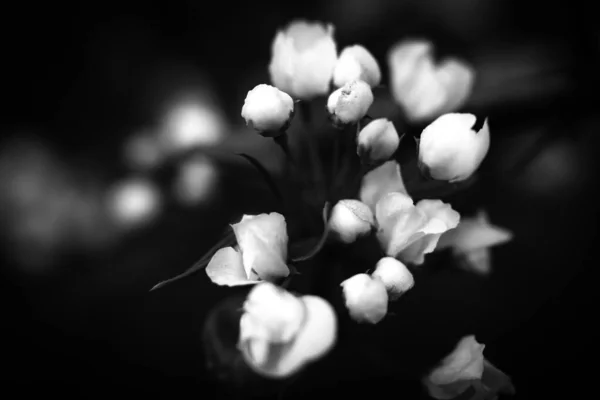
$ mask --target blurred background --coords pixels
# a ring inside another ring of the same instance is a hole
[[[334,23],[338,48],[357,43],[366,46],[379,61],[387,83],[386,51],[401,38],[426,37],[435,43],[438,57],[455,54],[470,62],[478,73],[474,91],[465,109],[489,116],[494,123],[491,150],[481,169],[484,178],[471,192],[472,206],[487,208],[492,222],[515,232],[514,242],[493,250],[494,271],[487,279],[469,275],[465,281],[434,285],[435,295],[455,306],[456,315],[469,315],[486,346],[486,356],[514,378],[519,398],[541,398],[550,393],[583,394],[594,375],[594,357],[597,353],[595,244],[598,197],[596,193],[600,117],[598,111],[600,31],[591,5],[582,1],[450,0],[348,0],[280,2],[203,2],[195,0],[147,3],[12,4],[2,28],[4,114],[0,142],[0,212],[2,320],[5,342],[3,380],[25,392],[40,389],[31,383],[43,383],[46,393],[88,395],[92,393],[173,394],[197,393],[211,399],[215,383],[205,371],[201,340],[202,324],[210,307],[228,294],[199,274],[158,292],[147,293],[154,284],[184,271],[218,240],[226,226],[244,214],[268,211],[272,201],[257,172],[235,152],[246,152],[260,159],[274,174],[281,170],[283,159],[273,144],[247,129],[239,113],[248,89],[267,81],[270,45],[277,29],[298,17]]]

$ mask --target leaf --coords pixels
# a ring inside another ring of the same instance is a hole
[[[221,240],[216,244],[198,261],[191,267],[181,274],[167,280],[160,282],[150,289],[150,291],[153,291],[178,280],[191,275],[200,270],[204,268],[208,263],[212,257],[220,248],[232,246],[236,243],[235,235],[233,230],[229,230]]]
[[[270,173],[268,171],[256,158],[245,153],[238,153],[236,154],[244,158],[250,162],[259,172],[266,182],[272,192],[280,203],[284,204],[284,199],[282,194]]]
[[[323,233],[319,241],[316,245],[310,252],[303,256],[297,257],[299,258],[292,259],[292,262],[297,262],[306,261],[315,256],[322,248],[326,242],[328,235],[330,230],[328,221],[329,207],[329,202],[326,202],[323,208],[322,216],[324,227]]]

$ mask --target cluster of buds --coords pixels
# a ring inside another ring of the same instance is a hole
[[[274,138],[284,135],[292,122],[296,102],[328,96],[326,106],[332,125],[337,129],[356,125],[356,153],[365,169],[357,199],[347,198],[337,201],[328,217],[324,237],[349,245],[366,235],[375,235],[383,255],[370,273],[357,274],[340,283],[347,313],[357,323],[377,324],[387,316],[389,303],[397,300],[416,284],[410,268],[423,264],[426,256],[436,250],[441,239],[444,248],[470,249],[464,242],[472,230],[468,224],[456,235],[446,235],[460,226],[461,216],[451,205],[437,199],[423,199],[415,203],[405,188],[399,163],[394,158],[401,139],[391,118],[367,118],[370,122],[364,123],[374,99],[373,91],[382,81],[381,70],[374,56],[361,45],[348,46],[338,53],[333,26],[296,20],[277,33],[272,46],[272,57],[269,66],[271,85],[261,83],[248,92],[240,115],[262,136]],[[206,268],[206,274],[215,284],[229,286],[256,285],[248,294],[240,324],[239,348],[247,364],[259,374],[273,378],[286,377],[327,353],[335,343],[337,321],[335,312],[326,300],[313,296],[297,296],[276,285],[292,277],[288,252],[288,237],[285,217],[277,213],[245,216],[232,227],[237,245],[225,246],[213,254]],[[394,46],[388,56],[392,97],[410,122],[430,121],[418,140],[418,164],[422,174],[429,179],[453,182],[467,180],[478,169],[489,149],[490,133],[488,122],[466,113],[457,113],[468,99],[474,80],[474,70],[461,60],[449,58],[437,66],[432,59],[432,44],[424,41],[404,41]],[[483,346],[473,346],[474,340],[459,343],[457,356],[452,355],[427,378],[426,385],[434,397],[449,384],[461,382],[451,388],[453,394],[462,392],[464,380],[481,378]],[[466,346],[474,354],[472,362],[459,368],[455,364],[465,361]]]

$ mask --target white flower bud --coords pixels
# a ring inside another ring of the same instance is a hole
[[[372,277],[381,280],[384,284],[388,293],[390,300],[395,300],[414,286],[414,279],[412,274],[404,264],[396,259],[391,257],[383,257],[376,265],[375,270],[372,274]]]
[[[374,218],[372,213],[368,206],[357,200],[340,200],[334,207],[329,222],[330,228],[338,237],[343,243],[352,243],[359,237],[365,235],[370,232],[374,223]]]
[[[236,248],[226,247],[219,249],[210,260],[205,270],[212,282],[219,285],[233,286],[253,284],[262,281],[275,281],[289,276],[289,269],[286,263],[288,239],[285,219],[281,214],[275,213],[255,215],[244,215],[240,222],[231,225],[236,237],[237,244]]]
[[[334,68],[337,61],[337,47],[333,37],[334,29],[332,25],[326,25],[319,23],[299,20],[291,23],[283,30],[278,32],[272,45],[272,56],[269,68],[272,84],[297,99],[309,100],[315,97],[325,95],[329,92],[329,88]]]
[[[341,283],[343,290],[346,306],[350,315],[356,322],[363,323],[363,322],[375,324],[381,321],[387,313],[388,305],[388,296],[385,285],[378,279],[374,279],[370,276],[366,274],[357,274]]]
[[[479,131],[474,130],[477,118],[471,114],[463,114],[453,113],[444,115],[438,118],[423,131],[419,143],[419,160],[421,167],[426,169],[426,173],[435,179],[456,182],[469,178],[477,169],[487,154],[490,143],[490,131],[486,120]]]
[[[381,78],[381,72],[378,63],[371,53],[364,47],[360,45],[355,45],[344,48],[339,57],[334,70],[333,77],[333,82],[336,87],[340,87],[351,81],[358,80],[364,81],[372,87],[379,85]]]
[[[358,136],[357,154],[360,156],[363,163],[374,164],[388,160],[394,154],[398,147],[400,140],[397,132],[392,122],[384,118],[380,118],[372,121],[361,130]]]
[[[292,98],[286,93],[272,86],[264,84],[260,84],[250,91],[248,93],[242,108],[241,116],[245,119],[247,124],[251,124],[262,136],[273,137],[282,134],[290,123],[294,110],[294,103]]]
[[[349,124],[356,123],[366,115],[374,100],[370,85],[363,81],[357,80],[348,83],[331,93],[328,99],[327,108],[335,126],[343,126]]]

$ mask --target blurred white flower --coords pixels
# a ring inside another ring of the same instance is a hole
[[[473,218],[466,218],[462,219],[456,228],[445,233],[441,237],[438,244],[437,249],[451,248],[455,256],[458,257],[463,268],[483,275],[488,274],[491,270],[491,260],[489,247],[500,245],[512,240],[513,234],[509,231],[503,228],[490,224],[487,214],[482,210]]]
[[[382,197],[389,193],[395,192],[406,193],[406,191],[401,172],[399,163],[394,160],[390,160],[369,172],[364,176],[362,181],[359,196],[360,200],[367,205],[374,211],[377,203]]]
[[[294,101],[288,94],[272,86],[264,84],[260,84],[250,91],[248,93],[241,111],[241,115],[246,121],[247,125],[250,124],[263,136],[271,137],[278,136],[285,132],[292,118],[294,110]]]
[[[426,174],[437,180],[446,180],[452,182],[462,181],[470,177],[477,169],[487,154],[490,144],[490,132],[487,119],[478,131],[473,130],[477,120],[474,115],[453,113],[444,115],[438,118],[423,130],[419,142],[419,160],[420,166]]]
[[[366,115],[374,100],[370,85],[363,81],[357,80],[345,84],[344,86],[332,92],[327,101],[327,109],[335,126],[340,126],[356,123]]]
[[[210,147],[219,143],[223,140],[226,128],[225,120],[220,110],[210,103],[208,99],[199,99],[191,98],[184,98],[172,104],[168,109],[159,129],[160,133],[161,146],[169,153],[175,153],[189,150],[200,147]]]
[[[364,47],[359,45],[345,47],[340,54],[333,73],[333,82],[336,87],[340,87],[352,81],[359,80],[364,81],[372,87],[379,85],[381,80],[381,72],[377,61],[371,53]]]
[[[287,265],[288,238],[285,218],[281,214],[273,212],[269,214],[262,214],[254,216],[244,215],[239,223],[231,225],[237,240],[237,248],[228,247],[218,250],[211,259],[206,268],[206,272],[212,282],[219,285],[234,286],[257,283],[259,280],[274,281],[289,276],[289,269]]]
[[[390,89],[395,100],[403,109],[409,120],[416,122],[433,119],[445,113],[456,111],[465,103],[469,96],[473,86],[475,73],[472,67],[459,60],[452,58],[447,58],[438,65],[434,64],[432,53],[434,47],[429,41],[421,40],[409,40],[400,42],[393,46],[388,53],[388,63],[390,71]]]
[[[108,191],[106,200],[108,213],[116,224],[123,228],[136,228],[144,224],[151,222],[160,213],[162,206],[162,196],[158,187],[150,180],[143,178],[129,178],[113,185]]]
[[[196,155],[184,161],[179,165],[177,175],[174,182],[174,195],[178,202],[188,206],[193,206],[207,201],[211,199],[217,187],[218,179],[218,171],[217,167],[209,157],[202,155]]]
[[[424,255],[433,252],[442,233],[457,226],[461,216],[448,205],[438,200],[422,200],[415,206],[412,199],[404,193],[389,193],[380,199],[376,205],[375,215],[378,226],[377,237],[383,249],[388,256],[400,259],[406,263],[421,264],[424,259]]]
[[[134,133],[126,139],[123,149],[123,156],[128,167],[143,171],[152,169],[158,166],[163,160],[165,155],[159,139],[154,132],[144,131],[140,131]]]
[[[352,243],[359,237],[368,234],[371,230],[374,224],[374,218],[372,212],[367,205],[357,200],[349,199],[344,200],[340,200],[333,208],[329,222],[330,229],[336,235],[338,239],[345,243]]]
[[[284,30],[278,31],[272,45],[272,56],[269,67],[269,71],[273,85],[297,99],[309,100],[315,97],[325,95],[329,92],[329,88],[337,58],[337,47],[333,37],[334,29],[332,25],[326,25],[316,22],[310,22],[302,20],[292,21]]]
[[[376,324],[382,320],[387,313],[388,307],[388,294],[384,283],[378,279],[374,279],[370,276],[366,274],[357,274],[346,280],[341,283],[345,300],[345,304],[352,319],[360,323],[367,323]]]
[[[370,164],[376,164],[388,160],[396,151],[400,143],[400,139],[393,123],[385,118],[380,118],[372,121],[362,129],[359,133],[357,141],[357,152],[363,163]]]
[[[385,257],[380,259],[376,265],[375,269],[371,276],[382,281],[386,288],[390,301],[396,300],[403,294],[409,290],[414,286],[414,277],[405,265],[396,259],[391,257]]]
[[[437,399],[451,399],[463,393],[471,385],[470,380],[478,380],[482,378],[484,367],[484,359],[483,352],[485,345],[478,343],[473,335],[462,337],[452,352],[441,361],[440,365],[432,370],[423,380],[424,383],[430,395]]]
[[[308,364],[324,356],[334,346],[337,335],[337,317],[330,304],[321,298],[314,296],[297,297],[270,283],[264,282],[255,286],[250,292],[243,306],[244,312],[240,320],[240,335],[238,345],[245,361],[256,373],[269,378],[285,378],[295,373]]]

